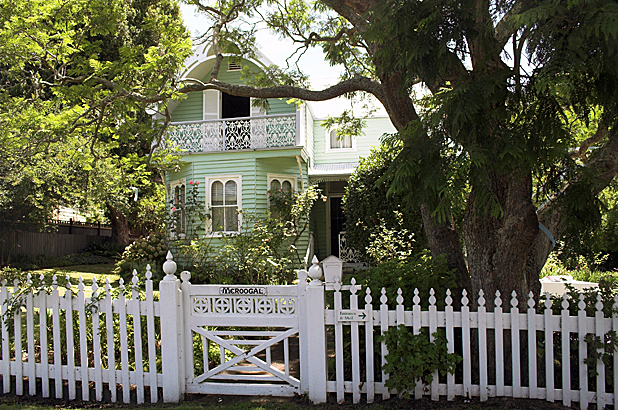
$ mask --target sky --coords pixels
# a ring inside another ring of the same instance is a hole
[[[343,71],[342,67],[331,67],[325,60],[324,55],[320,48],[310,48],[300,59],[298,64],[303,73],[309,75],[311,84],[314,89],[322,89],[337,83],[340,75]],[[288,65],[285,60],[298,48],[289,40],[284,41],[271,34],[266,30],[260,30],[257,36],[260,51],[275,64],[284,68]],[[343,98],[330,101],[310,104],[314,114],[318,118],[325,118],[329,115],[338,115],[346,108],[350,108],[350,103]],[[181,3],[181,10],[185,23],[193,37],[202,33],[206,18],[195,14],[195,7]]]

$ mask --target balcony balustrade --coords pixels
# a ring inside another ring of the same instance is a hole
[[[213,152],[237,150],[282,147],[295,146],[299,145],[298,138],[298,123],[296,114],[282,114],[228,119],[182,122],[172,122],[168,136],[168,140],[176,147],[190,153],[205,152]]]

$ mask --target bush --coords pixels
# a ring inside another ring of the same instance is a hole
[[[76,265],[107,264],[112,260],[108,257],[93,254],[89,252],[83,252],[83,253],[60,256],[61,257],[50,256],[42,254],[40,255],[16,255],[11,258],[10,266],[17,269],[24,270],[32,270],[44,268],[62,267]]]
[[[125,248],[121,259],[116,265],[114,272],[122,277],[125,281],[130,281],[132,277],[132,273],[135,268],[140,273],[145,271],[147,265],[150,265],[153,273],[153,280],[158,281],[163,277],[162,267],[167,253],[167,246],[165,240],[165,235],[162,233],[154,233],[145,238],[140,238]]]
[[[443,376],[448,373],[455,374],[455,365],[463,359],[455,353],[448,353],[447,346],[447,340],[442,329],[433,334],[434,340],[430,342],[426,327],[421,333],[414,335],[404,324],[397,327],[389,328],[380,339],[385,341],[388,351],[386,362],[382,367],[384,372],[390,374],[385,383],[389,389],[394,389],[407,396],[414,390],[417,381],[429,385],[433,380],[433,373],[436,369]]]
[[[348,246],[361,252],[361,259],[373,264],[379,262],[368,250],[375,249],[374,242],[375,236],[381,235],[387,231],[398,231],[403,233],[397,236],[401,248],[409,249],[414,254],[426,248],[426,241],[422,226],[422,219],[419,210],[406,208],[405,203],[401,195],[389,195],[390,180],[384,177],[400,148],[396,147],[388,147],[384,144],[373,149],[368,157],[360,160],[359,165],[350,178],[343,201],[343,209],[347,219],[346,228],[346,239]]]
[[[91,244],[84,248],[84,252],[87,252],[97,256],[101,256],[109,258],[119,259],[124,249],[123,245],[110,241],[104,241],[102,242],[96,242]]]
[[[417,255],[403,260],[396,259],[388,260],[375,267],[370,268],[360,279],[359,283],[370,288],[373,296],[373,303],[375,308],[379,308],[381,289],[386,288],[389,308],[394,309],[396,305],[397,290],[401,288],[405,306],[409,307],[413,305],[414,290],[419,289],[420,304],[423,309],[428,308],[429,291],[433,287],[437,301],[436,304],[440,309],[444,307],[445,294],[447,289],[457,289],[456,275],[449,271],[443,258],[434,261],[427,250]]]

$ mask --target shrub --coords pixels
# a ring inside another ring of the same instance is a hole
[[[424,384],[432,383],[433,373],[437,369],[440,375],[453,374],[455,370],[455,365],[463,359],[455,353],[447,353],[447,342],[443,329],[433,334],[434,341],[430,341],[425,327],[421,333],[414,335],[404,324],[398,327],[389,328],[380,339],[385,341],[388,351],[386,362],[383,366],[383,371],[389,374],[389,378],[385,381],[386,386],[408,396],[414,389],[418,379]]]
[[[359,165],[349,179],[345,195],[343,199],[343,209],[347,219],[346,228],[346,240],[349,246],[361,252],[361,259],[371,263],[377,263],[376,256],[371,250],[377,248],[373,243],[375,238],[380,236],[389,231],[395,232],[400,230],[401,235],[390,235],[397,238],[400,248],[410,249],[413,255],[426,247],[426,241],[422,226],[422,219],[419,210],[406,208],[402,195],[389,195],[390,180],[384,177],[401,147],[388,147],[383,144],[371,150],[369,157],[360,160]]]
[[[426,250],[417,255],[403,260],[397,259],[388,260],[368,270],[360,278],[360,283],[371,288],[374,306],[379,309],[381,289],[385,287],[389,306],[393,309],[396,304],[397,290],[401,287],[405,305],[409,307],[413,305],[414,290],[418,289],[422,307],[426,309],[428,305],[429,289],[434,288],[437,307],[443,308],[446,289],[454,290],[457,286],[455,274],[447,268],[444,258],[433,260]]]
[[[130,245],[126,247],[121,259],[116,265],[114,272],[122,277],[127,281],[131,279],[133,270],[137,269],[139,273],[145,271],[147,265],[150,265],[153,273],[153,280],[161,279],[163,275],[162,267],[167,253],[167,246],[165,242],[165,237],[163,233],[154,233],[145,238],[139,238]]]
[[[89,252],[82,252],[84,253],[67,255],[58,257],[41,254],[42,255],[16,255],[12,257],[10,266],[22,270],[33,270],[42,268],[65,267],[63,266],[81,265],[104,264],[108,263],[112,260],[108,257],[93,254]]]

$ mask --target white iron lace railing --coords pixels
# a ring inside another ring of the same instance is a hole
[[[348,247],[346,242],[345,231],[341,231],[338,235],[339,247],[339,259],[346,263],[362,263],[364,262],[361,257],[360,252],[352,248]]]
[[[181,122],[172,122],[168,137],[172,145],[188,152],[209,152],[250,149],[294,146],[297,145],[297,127],[296,114],[286,114],[282,115],[273,115],[216,120]]]

